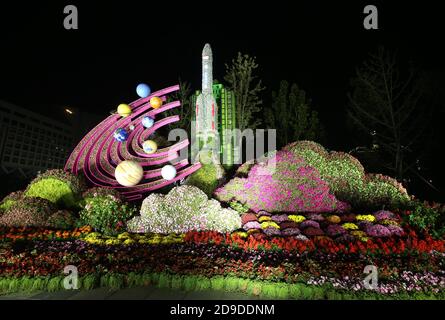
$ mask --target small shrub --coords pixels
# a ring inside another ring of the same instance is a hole
[[[126,221],[134,215],[136,211],[133,207],[126,203],[115,202],[111,197],[98,197],[96,198],[88,198],[86,199],[84,208],[80,211],[80,217],[81,221],[106,235],[116,235],[124,231],[125,231]]]
[[[85,188],[85,184],[82,178],[79,177],[59,169],[49,170],[42,174],[39,174],[28,186],[24,193],[25,197],[40,197],[48,200],[55,204],[70,208],[76,207],[78,201],[81,193]]]
[[[13,192],[6,196],[0,203],[0,214],[1,214],[9,209],[18,201],[23,197],[23,192],[21,191],[16,191],[18,192]]]
[[[57,211],[48,218],[47,223],[48,226],[57,229],[71,229],[76,226],[77,219],[72,212],[71,212],[67,210],[61,210]]]
[[[200,169],[188,177],[185,184],[197,187],[203,191],[209,198],[213,193],[218,186],[220,182],[223,178],[225,173],[223,168],[221,165],[212,163],[207,163],[202,165]]]
[[[430,233],[433,237],[438,238],[442,238],[445,234],[445,205],[430,205],[425,202],[423,203],[419,201],[413,201],[410,207],[411,213],[408,215],[403,216],[404,221],[410,225],[418,230]]]
[[[36,227],[48,227],[48,219],[52,214],[55,210],[55,206],[49,201],[45,199],[39,198],[26,198],[26,197],[16,203],[7,210],[0,218],[0,225],[23,227],[31,226]]]
[[[349,203],[354,207],[365,208],[378,208],[384,205],[391,208],[395,208],[406,205],[410,199],[405,188],[394,179],[380,174],[366,174],[364,168],[357,159],[346,153],[333,151],[331,152],[326,151],[322,146],[314,142],[308,141],[298,141],[284,147],[283,150],[289,151],[305,160],[307,164],[317,170],[323,180],[327,181],[332,191],[339,200]]]

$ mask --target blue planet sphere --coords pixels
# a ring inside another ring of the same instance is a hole
[[[118,128],[114,133],[114,137],[116,141],[121,142],[122,142],[127,140],[129,135],[127,131],[123,128]]]
[[[147,84],[143,83],[142,83],[137,86],[136,91],[139,97],[140,96],[141,98],[145,98],[149,96],[151,92],[151,89]]]
[[[148,116],[144,116],[142,119],[142,125],[146,128],[150,128],[152,127],[154,123],[154,119]]]

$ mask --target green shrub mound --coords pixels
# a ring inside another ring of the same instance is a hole
[[[37,176],[28,186],[24,193],[25,197],[40,197],[48,200],[55,204],[68,208],[76,207],[82,191],[85,189],[85,184],[82,178],[60,169],[55,169],[53,170],[49,170]]]
[[[349,203],[355,207],[375,209],[385,206],[388,208],[396,208],[400,206],[404,206],[411,200],[405,188],[398,182],[394,179],[380,174],[366,174],[364,169],[360,162],[352,156],[346,153],[333,151],[329,152],[320,145],[311,141],[298,141],[285,146],[283,149],[291,152],[305,159],[308,165],[318,170],[322,179],[328,182],[331,190],[338,199]]]
[[[223,181],[225,176],[225,172],[224,168],[218,161],[217,157],[213,155],[213,153],[209,151],[201,151],[198,156],[198,160],[201,162],[202,166],[199,170],[194,173],[187,178],[185,184],[197,187],[205,193],[210,198],[216,189]]]
[[[0,218],[0,225],[3,225],[13,227],[49,227],[48,221],[49,217],[53,214],[56,209],[53,203],[43,198],[37,198],[25,197],[18,201],[8,209],[4,213]]]
[[[18,192],[13,192],[6,196],[0,203],[0,215],[4,212],[11,208],[13,205],[23,197],[23,192],[21,191],[16,191]]]
[[[221,180],[224,176],[224,170],[222,166],[218,164],[203,164],[201,168],[197,171],[188,177],[186,183],[188,185],[194,186],[202,190],[206,195],[210,197],[219,185]]]
[[[49,217],[47,221],[47,225],[50,227],[57,229],[62,229],[66,230],[73,229],[76,225],[77,219],[73,213],[67,210],[58,210]]]
[[[84,199],[84,204],[83,208],[80,212],[80,221],[88,225],[106,235],[115,235],[125,230],[125,222],[129,219],[136,213],[135,209],[127,203],[118,201],[112,196],[100,196]]]
[[[184,185],[172,189],[167,195],[157,194],[151,194],[143,201],[141,209],[141,215],[134,218],[127,223],[128,230],[133,232],[176,233],[182,233],[193,230],[212,230],[222,232],[229,232],[241,227],[241,219],[236,211],[229,209],[223,209],[218,201],[213,199],[209,200],[206,194],[198,188],[193,186]]]

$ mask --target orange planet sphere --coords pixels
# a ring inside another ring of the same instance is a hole
[[[150,105],[155,109],[157,109],[162,106],[162,102],[161,98],[157,97],[152,97],[150,100]]]

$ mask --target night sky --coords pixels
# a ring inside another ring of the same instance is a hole
[[[267,104],[271,90],[277,88],[281,79],[296,83],[305,90],[319,112],[323,123],[327,128],[329,147],[345,150],[352,147],[345,125],[346,94],[349,88],[349,80],[358,64],[380,45],[397,50],[402,58],[411,59],[421,68],[431,74],[435,97],[444,110],[443,88],[445,84],[443,14],[437,1],[406,4],[393,1],[384,4],[376,1],[208,1],[204,3],[193,1],[147,1],[35,1],[31,4],[20,3],[13,5],[0,4],[1,59],[0,64],[0,98],[43,113],[54,112],[54,107],[71,107],[105,115],[120,103],[136,100],[135,87],[139,82],[146,82],[155,90],[177,83],[178,77],[192,83],[193,89],[200,89],[201,73],[201,51],[206,41],[211,44],[214,56],[214,78],[222,80],[224,73],[224,63],[229,62],[239,51],[256,56],[260,67],[259,74],[267,88],[264,98]],[[379,10],[379,30],[363,30],[363,9],[366,4],[375,4]],[[63,7],[69,4],[75,4],[79,11],[79,30],[65,30],[63,26]],[[436,167],[435,175],[440,176],[444,171]]]

